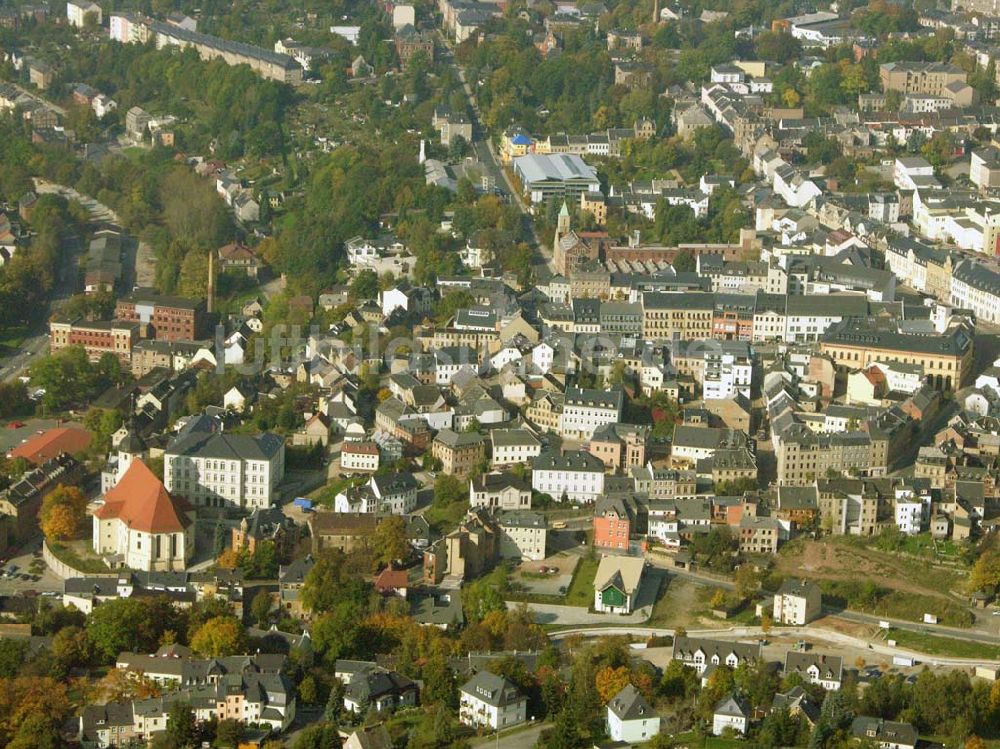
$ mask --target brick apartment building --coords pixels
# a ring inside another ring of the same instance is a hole
[[[125,364],[129,363],[133,347],[139,339],[139,327],[137,323],[118,320],[108,321],[93,321],[73,320],[57,317],[50,320],[50,350],[55,352],[70,346],[83,346],[89,358],[96,362],[104,353],[113,353]]]
[[[130,296],[117,301],[115,315],[118,320],[137,322],[151,326],[146,337],[169,341],[184,340],[196,340],[206,335],[206,315],[204,302],[179,297],[159,295],[148,290],[139,289]]]

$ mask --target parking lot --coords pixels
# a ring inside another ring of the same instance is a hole
[[[63,581],[44,565],[41,554],[41,539],[28,543],[0,565],[0,595],[10,595],[32,590],[40,593],[53,592],[62,593]],[[13,575],[10,574],[11,565],[17,568]]]
[[[4,455],[8,452],[40,432],[59,426],[70,426],[83,427],[78,422],[60,422],[54,419],[31,418],[20,420],[3,422],[0,426],[0,450]],[[13,429],[12,425],[20,425]]]

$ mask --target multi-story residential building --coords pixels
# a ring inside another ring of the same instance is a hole
[[[539,455],[541,451],[541,443],[538,439],[530,430],[523,428],[515,428],[513,429],[495,429],[490,431],[490,437],[492,444],[492,451],[491,464],[494,468],[522,464],[530,464],[531,460]]]
[[[608,470],[626,472],[644,465],[646,461],[646,448],[650,433],[650,427],[643,425],[613,423],[604,425],[595,430],[587,446],[588,451],[603,462]]]
[[[441,461],[443,473],[464,477],[472,474],[484,459],[485,455],[485,438],[478,432],[456,432],[450,429],[442,429],[436,436],[431,445],[431,453],[434,458]]]
[[[341,466],[345,471],[373,472],[379,469],[380,453],[378,444],[373,441],[349,442],[344,441],[341,451]]]
[[[615,495],[602,497],[597,501],[593,521],[593,544],[595,548],[625,551],[629,549],[631,534],[634,522],[634,513],[628,501],[623,497]]]
[[[714,347],[705,348],[704,356],[703,397],[707,400],[732,398],[739,394],[749,399],[753,368],[753,363],[751,350],[748,344],[728,340]]]
[[[880,80],[884,91],[897,91],[905,93],[914,93],[948,97],[959,107],[972,105],[975,91],[966,83],[967,74],[963,69],[950,63],[936,62],[893,62],[880,65]]]
[[[104,321],[69,320],[56,314],[49,322],[50,342],[50,351],[56,352],[69,346],[83,346],[90,360],[97,361],[106,353],[114,354],[124,364],[129,364],[133,349],[140,339],[139,323],[116,320]]]
[[[741,518],[738,530],[740,552],[748,554],[774,554],[778,552],[780,535],[780,524],[775,518],[747,516]]]
[[[661,720],[640,692],[633,685],[629,684],[608,702],[606,721],[608,734],[612,741],[632,744],[645,742],[659,734]]]
[[[538,513],[523,511],[513,511],[500,514],[498,518],[500,533],[499,553],[502,558],[509,558],[536,561],[546,558],[547,526],[545,517]]]
[[[312,513],[309,517],[308,524],[312,541],[312,552],[317,555],[325,549],[337,549],[345,553],[367,546],[380,518],[375,513],[344,513],[321,511]]]
[[[785,679],[794,674],[799,676],[806,682],[820,686],[829,691],[836,691],[840,689],[843,681],[843,670],[842,657],[815,652],[801,652],[789,650],[785,655],[784,671]]]
[[[513,683],[486,670],[477,673],[460,688],[459,720],[462,724],[475,728],[482,726],[494,730],[511,727],[524,723],[527,718],[527,699]]]
[[[599,459],[584,451],[567,451],[561,455],[553,453],[543,453],[532,461],[532,490],[548,494],[558,501],[566,500],[579,503],[594,501],[604,493],[604,465]]]
[[[103,21],[103,16],[101,7],[96,3],[89,0],[68,0],[66,6],[66,14],[69,25],[79,28],[83,28],[89,17],[95,26],[100,26]]]
[[[721,665],[725,665],[733,669],[745,664],[753,668],[760,662],[762,655],[760,642],[748,643],[732,642],[682,636],[675,636],[672,653],[673,660],[678,660],[695,669],[701,677],[708,669]]]
[[[652,463],[648,463],[644,467],[633,469],[631,474],[636,492],[646,494],[652,499],[673,499],[679,497],[693,497],[696,493],[697,476],[693,470],[681,470],[666,468],[654,468]]]
[[[216,507],[234,506],[249,509],[270,507],[278,498],[278,486],[284,477],[285,467],[285,442],[280,436],[268,433],[254,436],[186,429],[167,448],[164,454],[164,473],[167,490],[184,497],[197,506]]]
[[[382,475],[373,475],[367,484],[347,488],[336,495],[334,510],[340,513],[358,513],[367,514],[372,513],[404,515],[416,508],[418,484],[410,473],[394,473]]]
[[[525,479],[521,478],[510,472],[491,472],[474,477],[470,482],[470,508],[483,507],[507,511],[531,509],[531,484]]]
[[[642,336],[653,341],[702,339],[711,337],[715,304],[715,295],[703,293],[679,293],[647,292],[642,294],[643,320]]]
[[[247,65],[256,73],[265,78],[291,84],[302,82],[303,67],[291,56],[253,45],[203,34],[182,25],[167,23],[125,12],[117,12],[111,16],[110,26],[111,38],[122,43],[144,43],[154,38],[158,49],[170,46],[193,47],[202,60],[220,59],[229,65]]]
[[[711,457],[719,450],[735,450],[744,449],[749,445],[745,432],[721,428],[695,425],[677,424],[675,428],[671,448],[671,457],[674,462],[684,462],[695,464],[702,459]]]
[[[970,179],[983,193],[1000,187],[1000,150],[993,145],[972,150],[970,161]]]
[[[977,319],[996,324],[1000,322],[1000,273],[975,260],[963,260],[954,267],[952,274],[950,302],[957,307],[970,310],[976,315]]]
[[[828,434],[817,434],[800,424],[795,424],[782,433],[777,450],[777,475],[779,483],[798,485],[809,484],[830,474],[869,475],[881,475],[886,469],[885,463],[876,463],[873,438],[866,432],[847,432]]]
[[[150,330],[147,336],[159,340],[196,340],[204,336],[205,310],[204,303],[179,297],[171,297],[157,294],[149,290],[139,289],[127,298],[119,299],[116,305],[115,316],[117,320],[137,322],[149,326]]]
[[[625,395],[620,387],[614,387],[608,390],[584,389],[573,386],[567,386],[560,423],[560,435],[566,439],[589,440],[597,429],[605,425],[621,422]]]
[[[429,63],[434,60],[434,41],[431,35],[416,30],[412,24],[406,24],[395,33],[394,40],[401,66],[405,69],[416,54],[421,53],[425,55]]]
[[[911,723],[888,721],[881,718],[864,716],[858,716],[852,722],[850,732],[852,737],[859,740],[873,742],[881,749],[915,749],[919,740],[918,732]]]
[[[344,708],[348,713],[363,714],[372,709],[381,713],[414,706],[418,703],[419,689],[417,683],[395,671],[376,667],[369,669],[364,669],[355,674],[345,687],[343,702]]]
[[[809,581],[793,578],[789,578],[784,581],[774,597],[773,604],[773,621],[779,625],[804,625],[821,615],[822,611],[822,593],[818,585]]]

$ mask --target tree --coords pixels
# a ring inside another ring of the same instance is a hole
[[[337,603],[330,609],[322,613],[314,620],[311,632],[314,649],[331,665],[338,659],[350,656],[358,646],[358,640],[362,630],[361,623],[363,616],[363,610],[357,602],[346,600]]]
[[[314,678],[310,675],[305,677],[300,683],[298,689],[299,698],[304,702],[311,705],[316,703],[317,699],[317,686]]]
[[[673,262],[673,267],[678,273],[683,272],[694,272],[696,269],[696,261],[694,256],[689,250],[681,250],[676,255]]]
[[[1000,586],[1000,551],[990,548],[980,554],[973,566],[968,577],[968,589],[973,592],[987,588]]]
[[[366,605],[371,586],[350,573],[345,567],[346,556],[338,549],[329,549],[321,552],[305,579],[300,596],[306,610],[316,613],[331,611],[340,603],[345,601],[355,603],[361,610]]]
[[[743,599],[747,599],[755,593],[759,586],[759,575],[752,565],[748,564],[742,564],[737,571],[735,577],[736,591],[738,596]]]
[[[379,290],[379,280],[377,274],[372,270],[366,269],[359,272],[350,286],[350,290],[351,296],[358,300],[374,299],[378,294]]]
[[[191,648],[203,655],[213,657],[222,657],[234,655],[245,650],[245,633],[239,621],[230,616],[220,616],[206,621],[194,634],[191,638]]]
[[[228,718],[219,721],[216,727],[216,737],[213,745],[222,749],[237,749],[245,735],[245,724],[239,720]]]
[[[451,708],[457,706],[457,693],[454,674],[443,654],[438,653],[425,664],[421,673],[424,685],[421,695],[422,701],[428,704],[441,703]]]
[[[242,550],[239,554],[240,566],[248,579],[273,579],[277,576],[279,567],[276,544],[269,540],[265,540],[255,545],[254,551],[250,553],[248,548]]]
[[[151,599],[126,598],[110,600],[95,608],[87,618],[86,633],[93,646],[95,657],[101,662],[112,662],[121,651],[152,652],[159,646],[161,636],[168,631],[182,631],[180,615],[165,596]]]
[[[213,534],[213,553],[217,559],[226,549],[229,544],[230,536],[225,525],[224,525],[220,517],[216,523]]]
[[[764,634],[767,635],[769,634],[773,626],[773,621],[772,616],[765,612],[761,615],[761,628]]]
[[[260,590],[254,597],[251,602],[251,615],[260,628],[265,628],[269,618],[272,605],[272,599],[270,593],[265,590]]]
[[[0,738],[15,737],[7,746],[15,746],[19,749],[31,749],[63,746],[58,739],[57,727],[70,715],[71,707],[65,683],[46,676],[22,676],[12,679],[0,679]],[[53,742],[53,731],[56,731],[56,738]]]
[[[76,537],[86,516],[87,498],[78,487],[59,485],[43,499],[40,515],[40,525],[47,538],[51,540],[64,540]]]
[[[338,749],[343,744],[336,725],[328,722],[320,722],[308,726],[300,732],[294,744],[292,749]]]
[[[388,515],[376,527],[372,537],[372,549],[374,553],[374,562],[377,567],[391,565],[394,561],[404,559],[408,556],[410,548],[406,533],[406,527],[403,518],[397,515]]]
[[[28,653],[28,642],[9,639],[4,639],[0,641],[0,677],[5,678],[11,678],[17,675]]]
[[[91,645],[86,633],[80,626],[68,626],[59,630],[52,639],[51,652],[61,668],[67,672],[71,669],[89,664],[92,657]]]
[[[434,488],[434,503],[438,505],[447,505],[465,499],[468,493],[467,485],[456,476],[449,474],[440,474],[435,481]]]
[[[167,713],[166,735],[172,745],[178,749],[182,749],[195,746],[197,741],[197,730],[195,722],[195,716],[190,704],[183,702],[174,702]]]
[[[626,666],[615,668],[609,666],[603,668],[597,672],[595,679],[595,687],[603,703],[608,703],[616,695],[630,683],[630,669]]]
[[[107,702],[119,702],[160,696],[160,688],[156,683],[140,674],[117,668],[113,668],[94,686],[92,699]]]

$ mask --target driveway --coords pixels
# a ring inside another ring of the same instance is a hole
[[[624,626],[641,624],[647,621],[650,617],[664,579],[663,571],[648,567],[636,596],[636,608],[631,614],[625,615],[607,614],[592,612],[584,607],[554,604],[528,603],[528,609],[532,612],[534,621],[540,624],[556,624],[572,626],[591,624],[613,625],[620,624]],[[511,610],[518,608],[523,602],[507,601],[507,607]]]

